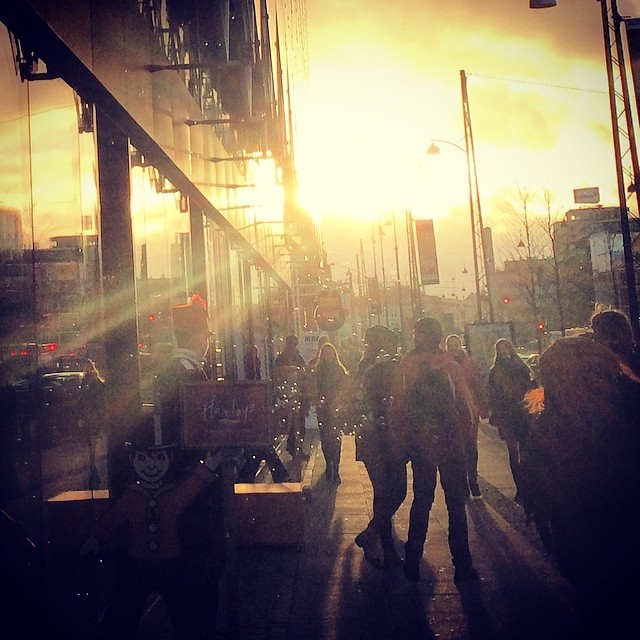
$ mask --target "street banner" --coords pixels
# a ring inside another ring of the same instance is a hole
[[[590,188],[581,188],[573,190],[574,194],[574,202],[577,204],[598,204],[600,201],[600,195],[598,187],[594,187]]]
[[[416,240],[418,250],[420,277],[420,281],[422,285],[439,284],[439,277],[437,256],[433,220],[415,220]]]

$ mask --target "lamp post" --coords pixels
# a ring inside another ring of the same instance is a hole
[[[489,306],[489,318],[492,323],[494,319],[492,299],[486,262],[488,254],[484,245],[483,227],[478,186],[478,180],[474,157],[475,157],[468,113],[468,102],[466,96],[466,75],[461,70],[463,103],[465,104],[465,137],[466,143],[465,148],[456,143],[442,139],[434,138],[427,150],[428,155],[440,154],[440,150],[435,142],[449,145],[465,153],[467,164],[467,175],[472,242],[477,314],[477,319],[480,323],[484,318],[482,300],[486,290]]]
[[[399,251],[398,246],[396,220],[396,214],[394,209],[392,216],[392,220],[394,237],[394,245],[396,269],[396,283],[398,299],[399,316],[399,320],[401,340],[403,339],[404,333],[404,315],[402,305],[402,296],[400,272]]]
[[[379,239],[381,258],[382,286],[382,302],[384,310],[385,324],[388,328],[389,324],[389,315],[387,299],[386,288],[386,275],[384,258],[383,245],[383,235],[382,224],[379,222],[378,227]]]
[[[378,276],[377,266],[375,232],[374,226],[372,223],[371,231],[372,251],[373,257],[374,279],[376,290],[376,295],[378,299],[377,313],[376,313],[378,324],[380,321],[380,306],[381,300],[379,295]]]
[[[612,127],[620,216],[620,223],[623,248],[628,300],[629,319],[636,343],[640,343],[640,308],[637,291],[627,202],[628,192],[635,192],[638,205],[640,209],[640,194],[637,185],[640,172],[635,130],[633,122],[625,62],[625,54],[621,34],[621,24],[623,20],[617,9],[617,0],[595,0],[601,4],[601,13]],[[632,165],[631,183],[629,189],[625,189],[625,173],[622,162],[623,157],[627,157],[627,150],[631,159]],[[530,8],[547,8],[555,3],[531,0]],[[628,144],[626,150],[622,150],[622,143]],[[623,122],[626,126],[626,131],[622,127]]]

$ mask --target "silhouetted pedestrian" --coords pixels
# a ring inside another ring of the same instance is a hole
[[[406,497],[407,485],[406,461],[395,456],[391,446],[389,430],[389,412],[392,396],[393,384],[400,360],[397,353],[398,335],[385,326],[376,324],[365,331],[365,350],[358,366],[357,376],[362,398],[362,416],[356,428],[356,459],[363,461],[373,487],[373,516],[365,529],[356,536],[355,543],[364,550],[365,559],[376,566],[380,565],[377,549],[380,540],[383,553],[383,565],[387,568],[398,566],[401,562],[396,550],[393,537],[392,518]]]
[[[340,483],[339,466],[341,451],[342,435],[338,418],[342,396],[349,374],[341,361],[333,344],[327,343],[321,347],[315,372],[315,376],[317,395],[317,403],[316,407],[321,445],[326,464],[326,477],[330,483]]]
[[[479,365],[464,349],[461,338],[456,334],[451,334],[446,338],[445,345],[446,351],[451,354],[461,368],[473,400],[471,425],[465,440],[465,450],[466,454],[468,483],[471,496],[478,498],[482,496],[478,481],[478,448],[477,443],[479,419],[487,417],[488,413],[486,386]]]
[[[260,467],[260,463],[264,460],[270,470],[273,482],[285,482],[290,480],[288,471],[273,445],[244,447],[244,463],[238,472],[237,481],[241,483],[254,483]],[[261,380],[261,361],[259,357],[259,348],[255,345],[249,345],[245,350],[245,376],[247,380]]]
[[[454,580],[459,581],[478,579],[469,548],[466,512],[466,500],[468,493],[464,439],[471,417],[470,394],[460,367],[450,355],[439,347],[443,337],[442,325],[434,318],[422,318],[414,324],[414,348],[401,362],[392,404],[392,426],[393,440],[399,455],[411,462],[414,496],[410,512],[408,537],[405,547],[404,573],[409,581],[416,582],[420,579],[419,563],[423,553],[438,474],[444,491],[448,511],[449,531],[448,541],[454,567]],[[459,414],[466,414],[467,426],[462,430],[463,421]]]
[[[620,367],[612,351],[588,337],[560,338],[541,354],[539,371],[542,388],[532,391],[528,396],[539,412],[523,451],[524,502],[527,513],[534,519],[549,550],[554,553],[561,573],[576,587],[580,614],[585,626],[585,638],[624,637],[636,623],[635,614],[640,591],[636,577],[640,568],[640,552],[636,535],[640,526],[638,506],[640,500],[637,453],[631,443],[636,439],[637,427],[627,418],[621,393]]]
[[[297,336],[293,334],[286,336],[282,351],[275,358],[275,367],[291,367],[296,369],[295,381],[284,381],[288,385],[295,382],[296,396],[287,396],[288,406],[285,408],[288,422],[287,442],[286,450],[292,457],[307,458],[308,456],[303,450],[304,441],[306,433],[306,419],[308,411],[308,407],[301,393],[302,380],[306,371],[306,364],[298,348],[299,341]]]
[[[507,446],[511,471],[516,488],[515,502],[521,503],[522,499],[521,489],[520,448],[527,436],[530,425],[530,418],[524,405],[524,396],[533,386],[530,369],[517,354],[515,347],[511,341],[502,337],[495,344],[495,358],[489,373],[488,388],[490,423],[496,427],[501,438]]]

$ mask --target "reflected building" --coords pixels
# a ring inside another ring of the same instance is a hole
[[[207,367],[214,381],[244,381],[243,352],[257,344],[266,376],[270,375],[279,338],[305,327],[312,302],[301,304],[299,282],[318,288],[327,275],[318,226],[297,204],[294,153],[295,109],[306,75],[305,2],[283,3],[272,0],[148,0],[112,2],[19,0],[0,5],[0,392],[9,443],[38,455],[42,454],[40,381],[66,357],[65,366],[89,356],[107,380],[109,407],[97,439],[108,438],[109,451],[126,439],[132,418],[151,402],[155,345],[175,342],[170,310],[197,295],[205,301],[210,331]],[[72,433],[62,440],[46,439],[58,449],[47,460],[69,460],[68,486],[36,484],[52,475],[48,469],[28,487],[45,500],[64,490],[87,487],[82,456],[93,450]]]
[[[21,1],[0,8],[0,143],[3,155],[0,187],[5,199],[0,214],[0,284],[3,303],[1,345],[56,343],[61,354],[70,350],[94,354],[105,377],[119,380],[129,399],[128,411],[140,403],[140,346],[150,350],[156,333],[165,339],[168,334],[149,325],[169,316],[169,309],[197,294],[207,302],[216,362],[210,363],[221,379],[242,379],[244,346],[257,343],[268,369],[277,337],[303,327],[295,318],[298,279],[313,271],[313,282],[319,283],[324,269],[318,228],[296,202],[293,139],[295,101],[305,77],[304,2],[280,7],[280,28],[272,18],[278,3],[265,0],[154,1],[107,3],[86,0],[74,3]]]

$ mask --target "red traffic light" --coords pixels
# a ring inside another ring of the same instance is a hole
[[[537,328],[539,331],[543,331],[545,328],[545,323],[543,322],[538,322],[537,324]]]
[[[509,296],[504,296],[502,299],[503,304],[509,304],[510,300]]]

